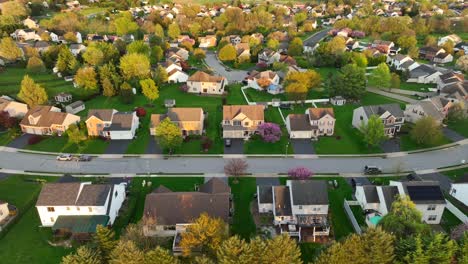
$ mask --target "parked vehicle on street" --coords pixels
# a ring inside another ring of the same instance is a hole
[[[379,174],[382,173],[382,172],[381,168],[374,166],[367,166],[367,164],[364,168],[364,174],[369,175]]]
[[[91,156],[85,155],[76,155],[78,156],[74,156],[73,159],[76,161],[82,161],[84,162],[91,161]]]
[[[71,161],[73,158],[74,157],[70,154],[62,154],[58,156],[57,155],[56,160],[61,161]]]

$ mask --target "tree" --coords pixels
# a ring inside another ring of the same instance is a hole
[[[348,64],[341,68],[340,72],[335,76],[330,77],[326,83],[326,85],[329,89],[332,96],[342,96],[347,99],[358,100],[365,94],[366,90],[366,84],[365,69],[361,68],[354,64]]]
[[[167,31],[167,35],[173,40],[177,39],[180,34],[180,29],[177,23],[173,23],[171,24],[170,24]]]
[[[198,60],[200,60],[205,59],[206,55],[205,51],[202,49],[198,48],[193,51],[194,57]]]
[[[182,233],[182,238],[180,244],[184,256],[190,255],[193,248],[200,248],[202,252],[207,253],[212,252],[213,254],[217,250],[228,235],[226,223],[222,219],[218,218],[214,218],[210,217],[207,213],[202,213],[198,218],[194,220],[193,224],[187,227],[186,232]]]
[[[18,98],[22,101],[26,103],[30,108],[34,106],[44,104],[48,101],[48,97],[45,89],[40,85],[35,83],[33,79],[32,79],[27,75],[25,75],[21,83],[20,91],[18,94]]]
[[[401,35],[397,40],[397,44],[403,49],[407,50],[412,47],[416,46],[417,42],[417,40],[415,36],[411,35]]]
[[[357,52],[353,52],[352,55],[352,60],[358,67],[362,68],[366,68],[368,64],[368,61],[366,56],[362,53]]]
[[[361,128],[362,133],[363,131],[364,137],[364,142],[369,146],[367,147],[372,147],[376,146],[386,138],[384,125],[380,118],[376,115],[373,115],[368,119],[367,124],[362,123]]]
[[[309,70],[305,72],[289,72],[286,76],[285,80],[283,84],[285,86],[285,90],[288,96],[293,100],[304,100],[306,97],[309,90],[319,86],[321,82],[320,74],[312,70]]]
[[[45,72],[46,69],[44,64],[42,60],[38,57],[34,56],[28,59],[27,70],[32,73],[34,73]]]
[[[155,135],[157,141],[164,149],[169,149],[170,154],[176,148],[180,147],[182,143],[182,133],[179,127],[175,124],[168,118],[166,118],[160,122],[156,128]]]
[[[234,61],[237,57],[236,49],[235,48],[232,44],[227,44],[229,45],[226,45],[222,48],[220,50],[218,55],[220,60],[223,61]]]
[[[116,19],[115,18],[114,24],[117,35],[123,36],[124,35],[135,33],[139,28],[137,23],[132,20],[132,17],[130,13],[126,12],[125,11],[124,15]]]
[[[285,91],[287,95],[290,99],[295,101],[298,100],[304,100],[306,99],[308,90],[306,84],[302,83],[295,82],[287,84]]]
[[[408,54],[411,58],[416,59],[419,57],[419,48],[417,46],[413,46],[408,49]]]
[[[63,45],[62,45],[59,52],[58,57],[56,64],[57,70],[62,73],[67,74],[73,74],[76,70],[78,67],[78,62],[71,52],[69,48],[67,46]]]
[[[398,238],[403,238],[408,237],[414,234],[423,233],[428,233],[430,230],[429,226],[423,223],[421,219],[422,217],[421,212],[417,209],[415,205],[408,197],[404,196],[399,196],[392,204],[390,212],[382,218],[378,225],[384,230],[395,235]]]
[[[293,168],[288,171],[288,175],[289,177],[294,179],[305,180],[310,178],[314,174],[312,171],[305,167],[295,167],[297,168]]]
[[[164,52],[162,48],[159,46],[153,46],[151,49],[151,54],[150,56],[152,65],[153,64],[155,64],[162,60],[164,56]]]
[[[178,264],[180,263],[177,257],[174,256],[167,250],[158,246],[154,249],[149,251],[145,254],[145,264],[156,264],[154,263],[163,264]]]
[[[455,44],[450,40],[447,41],[441,46],[447,53],[452,54],[454,53],[454,48]]]
[[[85,51],[82,56],[85,62],[93,66],[98,66],[102,64],[104,60],[104,55],[102,51],[96,47],[90,46]]]
[[[19,121],[17,118],[10,116],[9,112],[5,111],[0,111],[0,127],[6,128],[8,129],[16,127],[18,125]]]
[[[262,254],[262,263],[281,263],[298,264],[302,264],[301,257],[301,253],[297,243],[286,234],[282,234],[271,239],[267,240],[264,252],[259,252],[256,254]]]
[[[391,75],[390,70],[386,63],[380,63],[377,67],[372,73],[370,78],[373,83],[379,88],[390,88],[391,80]]]
[[[120,69],[122,76],[125,80],[129,80],[134,78],[141,79],[150,77],[150,65],[148,57],[144,55],[136,53],[127,54],[120,59]]]
[[[294,20],[297,25],[301,25],[307,18],[307,13],[303,12],[301,12],[294,15]]]
[[[466,113],[465,107],[463,102],[457,102],[459,103],[454,103],[449,109],[447,117],[447,121],[450,123],[464,122],[467,118],[468,117]]]
[[[455,241],[449,239],[446,235],[441,233],[437,233],[429,236],[426,238],[419,234],[416,235],[411,242],[411,250],[408,250],[403,258],[404,262],[409,263],[444,263],[448,264],[453,263],[453,260],[457,251],[457,245]]]
[[[85,89],[86,90],[96,90],[98,87],[97,76],[95,71],[93,67],[85,67],[78,69],[74,79],[75,83],[80,87]]]
[[[105,262],[109,261],[113,252],[117,245],[117,241],[115,239],[115,233],[110,229],[99,224],[96,228],[96,232],[93,237],[93,241],[100,255],[101,259]]]
[[[109,97],[114,96],[117,92],[118,87],[121,81],[116,69],[114,65],[110,63],[109,63],[99,67],[99,74],[101,85],[103,89],[103,95],[107,97]]]
[[[298,56],[302,54],[303,50],[303,43],[301,39],[297,37],[295,37],[290,43],[288,49],[288,55],[293,56]]]
[[[157,85],[162,85],[162,84],[167,82],[168,80],[168,74],[165,68],[160,65],[158,65],[154,72],[154,76],[153,78],[155,81]]]
[[[5,37],[1,39],[0,44],[0,57],[2,57],[10,61],[15,61],[23,56],[23,52],[22,51],[16,44],[11,37]]]
[[[199,34],[201,30],[201,25],[198,23],[196,22],[194,23],[189,26],[189,30],[190,34],[194,37],[198,37]]]
[[[245,160],[241,159],[229,159],[226,164],[225,163],[224,170],[225,174],[229,177],[235,177],[237,182],[238,177],[246,174],[247,172],[248,164]]]
[[[279,125],[278,125],[274,123],[267,122],[260,124],[258,127],[258,131],[263,140],[263,141],[267,142],[272,143],[279,141],[281,139],[282,133],[280,128]]]
[[[267,44],[266,42],[267,48],[268,48],[275,51],[278,50],[279,46],[279,44],[280,44],[278,40],[271,38],[269,40],[268,38]]]
[[[141,40],[136,40],[127,45],[126,49],[127,51],[127,53],[138,53],[147,56],[149,56],[150,52],[150,47]]]
[[[118,243],[112,251],[110,257],[109,264],[136,264],[145,263],[145,256],[143,252],[137,248],[135,244],[131,241],[119,241]]]
[[[400,87],[400,78],[398,74],[394,73],[391,74],[390,87],[392,88],[399,89]]]
[[[7,1],[2,4],[1,12],[2,10],[2,15],[9,15],[15,17],[20,17],[20,18],[24,17],[28,15],[28,11],[23,3],[19,1]]]
[[[416,121],[414,126],[410,132],[411,137],[417,144],[422,145],[428,146],[436,144],[438,142],[440,142],[443,137],[443,135],[440,124],[438,124],[436,120],[431,116],[423,117]]]
[[[159,240],[152,237],[145,236],[143,232],[144,221],[141,221],[136,224],[130,223],[132,224],[128,224],[120,238],[121,241],[130,241],[134,242],[137,247],[142,250],[146,252],[147,251],[155,248],[158,244]]]
[[[143,79],[145,80],[140,80],[140,87],[141,85],[143,95],[148,99],[150,103],[159,98],[159,93],[158,88],[155,83],[152,79]]]
[[[76,251],[76,252],[63,257],[61,263],[64,264],[100,264],[103,262],[102,261],[99,255],[92,249],[86,246],[80,246]]]
[[[75,34],[75,33],[72,32],[68,32],[63,35],[63,36],[66,42],[67,40],[67,43],[75,43],[77,42],[77,38]]]
[[[68,142],[72,144],[80,145],[80,143],[86,140],[86,136],[84,132],[79,129],[78,125],[72,123],[66,131],[66,133],[68,137]]]
[[[326,44],[325,49],[328,54],[331,54],[336,55],[342,53],[346,50],[346,42],[344,38],[340,36],[335,36],[334,38],[327,43]]]
[[[245,240],[241,239],[237,236],[233,236],[223,242],[218,249],[216,254],[218,263],[223,264],[245,264],[256,263],[253,261],[254,257],[254,253],[251,249],[250,245]]]
[[[462,71],[466,73],[467,71],[468,73],[468,55],[464,55],[464,56],[459,57],[456,63],[456,67]]]

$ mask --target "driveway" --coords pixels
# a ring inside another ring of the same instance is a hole
[[[231,69],[230,71],[226,71],[225,66],[222,65],[217,58],[215,54],[211,52],[207,52],[205,60],[206,64],[215,72],[219,75],[223,76],[227,78],[228,82],[242,82],[247,75],[248,71]]]
[[[327,36],[328,32],[331,29],[327,28],[323,30],[318,32],[315,34],[304,40],[303,43],[304,46],[312,46],[312,47],[316,45],[316,43],[320,42],[321,40]]]
[[[315,152],[314,148],[310,139],[291,139],[291,143],[294,151],[294,154],[315,154]]]
[[[151,137],[149,142],[147,146],[146,152],[144,153],[149,154],[161,154],[163,153],[161,148],[157,142],[156,141],[154,137]]]
[[[257,177],[256,180],[256,184],[257,186],[261,185],[266,186],[276,186],[280,185],[280,182],[278,177],[263,177],[261,178]]]
[[[19,148],[21,149],[25,147],[28,143],[29,138],[30,138],[34,135],[28,134],[24,134],[20,136],[11,141],[7,146],[10,147],[15,148]]]
[[[386,140],[380,144],[380,146],[385,153],[398,152],[400,152],[400,140],[397,138],[392,138],[387,140]]]
[[[465,139],[464,136],[461,135],[455,131],[446,127],[442,129],[442,131],[445,136],[446,137],[453,141],[459,141]]]
[[[243,154],[244,148],[244,140],[242,139],[231,139],[231,146],[229,147],[224,146],[224,154]],[[223,143],[224,145],[224,142]]]
[[[126,151],[128,147],[132,140],[111,140],[105,152],[105,154],[125,154]]]

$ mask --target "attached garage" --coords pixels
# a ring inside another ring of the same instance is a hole
[[[287,116],[286,121],[286,125],[290,138],[299,139],[308,139],[312,138],[312,127],[310,124],[308,116],[304,114],[291,114]]]

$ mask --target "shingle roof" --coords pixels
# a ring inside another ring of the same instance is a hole
[[[372,185],[364,185],[366,186],[362,186],[365,196],[367,203],[379,203],[379,198],[377,192],[376,186]]]
[[[379,188],[381,188],[384,200],[383,202],[384,202],[388,211],[390,211],[392,206],[393,202],[398,194],[399,194],[397,186],[379,186]]]
[[[223,120],[231,120],[235,117],[241,113],[248,117],[249,119],[254,120],[264,120],[264,106],[260,105],[224,105],[223,108]]]
[[[364,111],[365,112],[367,116],[376,115],[380,116],[386,112],[386,111],[390,112],[393,116],[398,117],[404,117],[404,113],[401,109],[399,104],[394,103],[392,104],[373,105],[369,106],[362,106]]]
[[[44,127],[49,127],[54,124],[56,124],[61,125],[66,118],[66,117],[71,114],[61,112],[57,112],[51,111],[52,107],[53,106],[36,106],[31,109],[30,109],[22,120],[20,124],[23,125],[29,126]],[[31,124],[29,121],[29,116],[31,115],[35,117],[41,116],[40,117],[36,124]]]
[[[93,116],[94,116],[103,121],[108,122],[112,121],[112,118],[116,110],[112,109],[90,109],[88,113],[87,119],[88,119]]]
[[[128,130],[132,128],[133,122],[134,113],[132,112],[119,112],[113,115],[112,122],[111,126],[103,128],[105,129],[103,130],[110,131]]]
[[[287,182],[291,182],[291,191],[293,199],[293,205],[328,205],[329,201],[328,200],[328,195],[327,182],[323,180],[290,180]]]
[[[267,186],[258,186],[259,190],[259,195],[258,193],[260,203],[272,204],[273,202],[273,187],[269,185]]]
[[[309,131],[313,128],[312,127],[310,123],[308,115],[304,114],[290,114],[286,117],[289,121],[291,131]]]
[[[169,108],[167,113],[165,114],[152,114],[151,117],[151,127],[155,127],[156,126],[163,120],[167,117],[173,122],[203,122],[203,109],[201,108]]]
[[[326,115],[328,114],[329,115],[334,118],[334,113],[333,108],[310,108],[308,109],[309,117],[312,120],[316,120],[320,119]]]
[[[39,206],[59,206],[74,205],[77,199],[78,194],[80,189],[81,183],[78,182],[74,183],[48,183],[43,186],[38,198],[36,205]]]
[[[195,82],[222,82],[225,78],[221,76],[218,76],[210,75],[206,73],[201,71],[198,71],[188,78],[188,81]]]
[[[274,203],[275,210],[275,214],[281,216],[288,216],[292,215],[292,208],[290,196],[290,190],[288,186],[274,186],[273,189],[274,197],[275,205]]]
[[[91,184],[93,185],[84,185],[81,192],[79,197],[76,203],[76,205],[81,206],[103,206],[105,203],[111,189],[111,185],[95,184]]]

